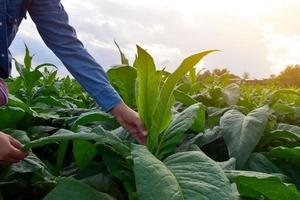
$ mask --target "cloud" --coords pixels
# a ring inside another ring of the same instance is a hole
[[[223,52],[208,57],[203,64],[207,69],[220,68],[227,68],[234,73],[241,74],[246,71],[250,73],[252,77],[261,78],[280,71],[288,61],[297,62],[298,54],[295,53],[299,47],[298,36],[296,31],[295,23],[300,17],[297,7],[299,3],[295,0],[268,0],[264,1],[256,0],[249,2],[235,0],[221,1],[213,0],[209,1],[197,0],[182,1],[178,0],[154,0],[150,1],[130,0],[126,1],[120,0],[61,0],[70,16],[70,22],[76,29],[79,37],[89,51],[105,69],[120,62],[119,54],[112,40],[117,40],[123,50],[132,63],[136,52],[135,43],[147,49],[154,58],[158,67],[165,67],[171,71],[175,69],[185,57],[203,50],[214,49],[219,49]],[[16,57],[21,57],[23,50],[22,41],[25,41],[36,55],[36,62],[53,62],[61,67],[60,74],[68,74],[62,65],[45,46],[40,39],[36,37],[37,33],[32,22],[28,20],[20,29],[20,33],[11,49]],[[266,30],[271,26],[274,31]]]
[[[265,33],[264,31],[265,41],[268,48],[268,55],[266,59],[270,62],[272,67],[270,71],[274,74],[278,74],[282,69],[282,66],[285,66],[291,64],[299,64],[300,62],[300,53],[299,49],[300,45],[300,34],[296,34],[292,35],[288,34],[283,34],[275,29],[274,26],[270,25],[265,27]]]

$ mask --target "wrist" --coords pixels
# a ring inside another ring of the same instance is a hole
[[[116,117],[117,116],[125,109],[127,108],[126,104],[123,102],[121,102],[109,110],[109,114],[110,113],[114,116]]]

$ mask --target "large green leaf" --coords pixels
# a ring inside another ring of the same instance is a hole
[[[35,155],[31,153],[29,156],[28,156],[23,160],[11,166],[11,170],[18,173],[24,173],[35,172],[39,170],[42,170],[43,172],[43,174],[48,174],[50,177],[51,175],[45,164]]]
[[[108,175],[100,173],[98,174],[86,177],[79,180],[82,182],[97,190],[98,191],[106,193],[114,197],[119,200],[123,200],[127,199],[123,192],[123,191],[120,190],[120,188],[113,178],[109,175]]]
[[[282,173],[282,172],[275,164],[270,161],[267,157],[260,153],[252,153],[250,156],[246,165],[248,170],[265,173],[270,173],[268,174],[275,173]]]
[[[65,104],[61,99],[58,99],[52,96],[48,96],[48,95],[46,96],[38,96],[38,97],[34,99],[34,103],[37,104],[43,103],[44,104],[48,105],[50,108],[50,106],[54,107],[63,108],[67,108],[66,102]]]
[[[286,162],[288,162],[297,165],[299,168],[300,166],[300,147],[291,148],[281,147],[277,147],[273,149],[272,149],[270,153],[270,157],[273,158],[284,160]]]
[[[167,158],[164,163],[160,161],[149,152],[146,147],[138,145],[133,145],[132,155],[134,163],[134,169],[137,187],[138,198],[144,200],[155,200],[159,199],[170,200],[213,200],[220,199],[227,200],[232,200],[233,196],[229,182],[221,168],[212,160],[200,151],[194,151],[177,153]]]
[[[231,110],[227,112],[221,117],[220,123],[221,131],[222,129],[224,139],[227,146],[230,157],[235,157],[237,160],[237,167],[242,168],[244,164],[245,164],[251,153],[254,149],[260,140],[263,134],[268,121],[268,118],[270,114],[270,109],[268,106],[264,106],[253,111],[246,115],[237,110]]]
[[[26,144],[23,148],[23,150],[27,151],[31,149],[32,148],[34,148],[42,146],[53,143],[61,142],[66,141],[78,139],[84,140],[88,140],[97,141],[102,137],[94,133],[85,133],[79,132],[81,133],[75,133],[71,131],[63,129],[60,129],[59,131],[54,134],[50,136],[38,139]]]
[[[298,135],[300,135],[300,127],[298,126],[288,124],[280,123],[277,128],[280,130],[283,130],[292,132]]]
[[[153,152],[153,147],[155,147],[158,143],[157,139],[162,132],[167,128],[171,120],[172,116],[171,109],[175,102],[173,93],[177,82],[188,72],[194,68],[196,64],[202,60],[205,56],[217,50],[212,50],[208,51],[205,51],[191,56],[185,59],[177,69],[170,75],[168,77],[159,93],[157,104],[153,117],[153,122],[149,131],[148,141],[148,145]]]
[[[157,148],[156,155],[160,159],[167,155],[175,151],[176,146],[182,142],[184,133],[189,129],[191,128],[195,121],[199,110],[201,105],[200,104],[196,104],[189,107],[175,117],[161,137]]]
[[[274,174],[270,174],[258,172],[253,171],[237,170],[224,170],[225,173],[228,179],[232,182],[234,182],[234,179],[237,177],[243,176],[244,177],[255,177],[261,179],[263,179],[271,177],[275,177],[282,181],[286,181],[288,179],[285,175],[276,173]]]
[[[75,160],[77,164],[81,170],[85,169],[90,163],[93,159],[96,156],[97,152],[96,146],[87,141],[83,140],[75,140],[73,143],[73,153]]]
[[[110,175],[122,181],[122,183],[125,188],[128,195],[129,199],[137,199],[136,196],[136,189],[134,177],[131,160],[126,160],[123,158],[121,158],[114,153],[105,151],[103,153],[103,159],[108,171]]]
[[[278,161],[274,161],[276,164],[280,169],[280,170],[284,172],[284,174],[285,174],[292,179],[295,184],[296,184],[299,190],[300,186],[300,168],[296,166],[294,166],[287,162],[283,162],[279,160]]]
[[[137,69],[138,85],[137,107],[138,107],[139,114],[145,125],[148,130],[150,129],[152,122],[154,111],[157,101],[159,92],[159,88],[161,79],[161,73],[157,73],[153,58],[145,50],[138,46],[137,47],[138,54],[133,66]]]
[[[119,66],[115,66],[112,68],[108,70],[107,74],[111,83],[121,96],[124,101],[129,107],[134,108],[135,108],[135,87],[137,75],[136,69],[127,65],[121,65]]]
[[[30,139],[25,131],[19,130],[14,130],[9,129],[5,130],[6,135],[7,134],[11,134],[10,135],[17,140],[22,144],[24,144],[22,145],[26,144],[30,142]]]
[[[261,147],[259,148],[268,147],[272,141],[277,141],[279,140],[288,141],[290,142],[285,144],[289,144],[293,142],[294,142],[296,146],[300,141],[300,134],[298,133],[293,132],[285,130],[274,130],[265,135],[262,139],[259,146]]]
[[[16,97],[16,96],[9,94],[9,99],[8,106],[10,106],[17,107],[22,109],[26,112],[30,114],[34,113],[33,112],[33,110],[25,103],[21,100]]]
[[[176,100],[177,101],[178,101],[184,105],[186,106],[190,106],[196,103],[197,103],[197,101],[187,94],[179,90],[174,90],[174,96]]]
[[[69,199],[76,200],[113,200],[115,199],[107,194],[99,192],[80,182],[74,179],[70,178],[62,178],[64,179],[60,180],[56,187],[42,200],[71,200]]]
[[[125,157],[131,154],[128,147],[124,144],[122,142],[119,138],[115,136],[111,133],[106,131],[100,127],[96,127],[92,132],[86,133],[82,132],[76,133],[66,130],[62,129],[60,130],[56,133],[50,136],[42,138],[32,141],[24,146],[23,150],[27,151],[33,148],[39,147],[48,144],[67,141],[74,140],[88,140],[93,141],[99,144],[105,145],[121,155]]]
[[[85,113],[79,116],[73,124],[71,128],[72,131],[77,131],[79,126],[86,125],[91,124],[89,123],[100,121],[104,121],[109,122],[117,126],[117,123],[115,119],[110,115],[104,112],[99,111],[95,112],[93,111],[91,112]]]
[[[263,178],[253,177],[239,176],[234,178],[234,180],[237,185],[238,190],[241,195],[241,196],[248,197],[255,199],[261,199],[261,197],[263,197],[269,200],[299,200],[300,198],[296,188],[294,185],[287,185],[282,182],[279,178],[275,177],[267,177]]]
[[[1,118],[0,126],[0,130],[6,128],[15,128],[17,124],[21,121],[25,114],[24,110],[20,108],[14,107],[10,107],[10,106],[8,107],[0,108],[0,120]]]

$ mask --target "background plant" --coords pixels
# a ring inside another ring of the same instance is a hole
[[[295,87],[282,88],[275,85],[246,85],[242,82],[232,81],[232,76],[226,72],[200,77],[196,74],[194,67],[210,50],[186,58],[174,73],[156,69],[153,59],[144,49],[138,47],[137,57],[132,66],[119,47],[122,64],[112,67],[108,72],[109,80],[119,92],[126,103],[139,112],[150,132],[147,147],[136,144],[134,140],[124,129],[119,126],[114,118],[97,107],[95,103],[80,87],[75,81],[68,77],[62,78],[57,76],[57,69],[50,64],[44,64],[38,67],[31,67],[31,55],[26,47],[25,65],[16,62],[20,76],[7,80],[10,90],[9,105],[0,109],[0,129],[18,139],[25,145],[24,150],[32,149],[30,156],[23,161],[8,168],[0,167],[0,199],[133,199],[255,199],[288,200],[299,199],[300,180],[299,161],[299,147],[300,139],[299,114],[300,106],[299,89]],[[31,79],[30,74],[36,79]]]

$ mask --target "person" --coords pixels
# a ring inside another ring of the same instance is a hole
[[[147,132],[138,114],[124,103],[119,95],[111,85],[108,80],[105,72],[102,68],[88,52],[76,35],[74,28],[69,25],[68,15],[60,1],[61,0],[0,0],[0,75],[1,79],[9,78],[11,71],[11,61],[12,57],[8,49],[14,38],[23,19],[28,13],[35,24],[40,35],[45,43],[62,62],[73,76],[90,95],[91,95],[104,111],[109,112],[116,118],[120,125],[133,135],[140,144],[145,144]],[[20,150],[22,146],[19,142],[8,135],[4,133],[0,133],[0,164],[9,164],[17,162],[25,158],[28,155]],[[0,86],[1,88],[0,95],[2,106],[7,102],[7,90],[2,80]]]

